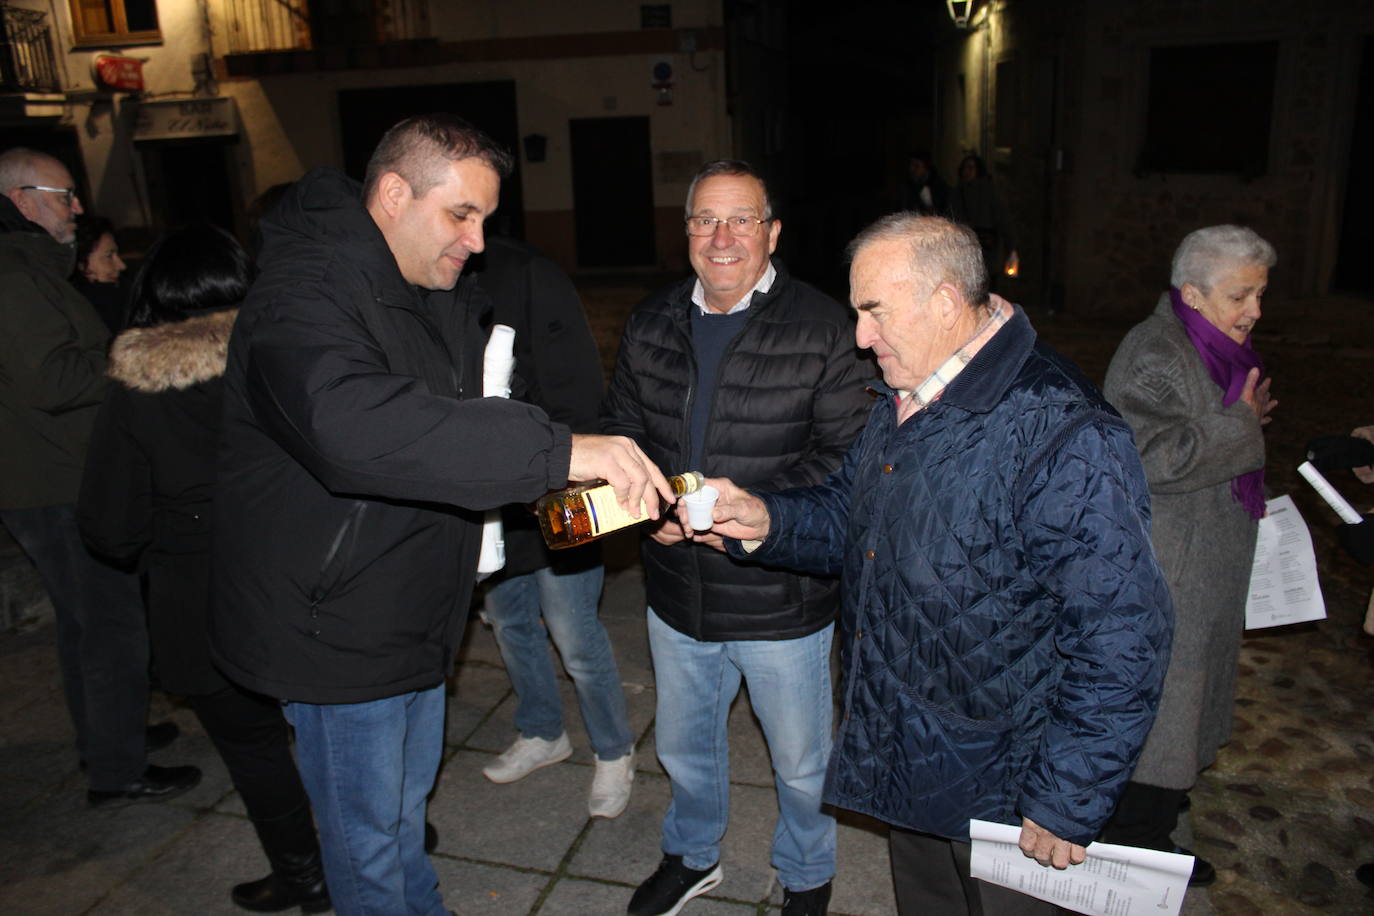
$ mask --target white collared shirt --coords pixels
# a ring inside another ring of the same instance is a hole
[[[746,295],[724,314],[734,314],[744,311],[750,306],[754,292],[769,292],[778,272],[770,261],[767,268],[758,281]],[[695,281],[691,296],[691,301],[698,306],[703,314],[719,314],[707,305],[703,286],[699,278]]]

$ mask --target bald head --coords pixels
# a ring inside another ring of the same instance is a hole
[[[59,160],[47,154],[18,146],[0,154],[0,192],[9,198],[22,215],[45,230],[58,242],[69,245],[75,238],[75,218],[82,210],[70,172]]]

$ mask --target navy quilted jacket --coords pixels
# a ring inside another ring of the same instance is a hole
[[[830,764],[825,801],[911,829],[967,841],[970,817],[1017,825],[1023,815],[1072,843],[1088,844],[1111,813],[1153,722],[1168,657],[1173,607],[1150,543],[1148,491],[1129,427],[1078,370],[1042,344],[1021,310],[973,359],[937,402],[898,428],[891,396],[877,406],[842,467],[820,486],[763,495],[771,515],[770,534],[753,559],[842,577],[843,716]]]

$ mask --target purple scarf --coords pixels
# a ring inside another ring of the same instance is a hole
[[[1239,400],[1250,368],[1259,368],[1261,381],[1264,376],[1263,361],[1247,339],[1244,344],[1238,344],[1183,301],[1180,290],[1170,286],[1170,297],[1174,314],[1182,324],[1211,378],[1222,390],[1222,406],[1227,407]],[[1234,477],[1231,483],[1232,496],[1253,518],[1258,519],[1265,515],[1264,472],[1260,469]]]

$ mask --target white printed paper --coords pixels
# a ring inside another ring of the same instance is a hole
[[[1178,916],[1194,861],[1192,856],[1097,842],[1086,847],[1086,861],[1061,870],[1041,865],[1018,849],[1019,827],[971,819],[971,876],[1091,916]]]
[[[1266,516],[1260,519],[1246,611],[1246,629],[1256,629],[1326,618],[1326,614],[1318,577],[1316,560],[1309,531],[1290,496],[1284,495],[1268,501]]]

